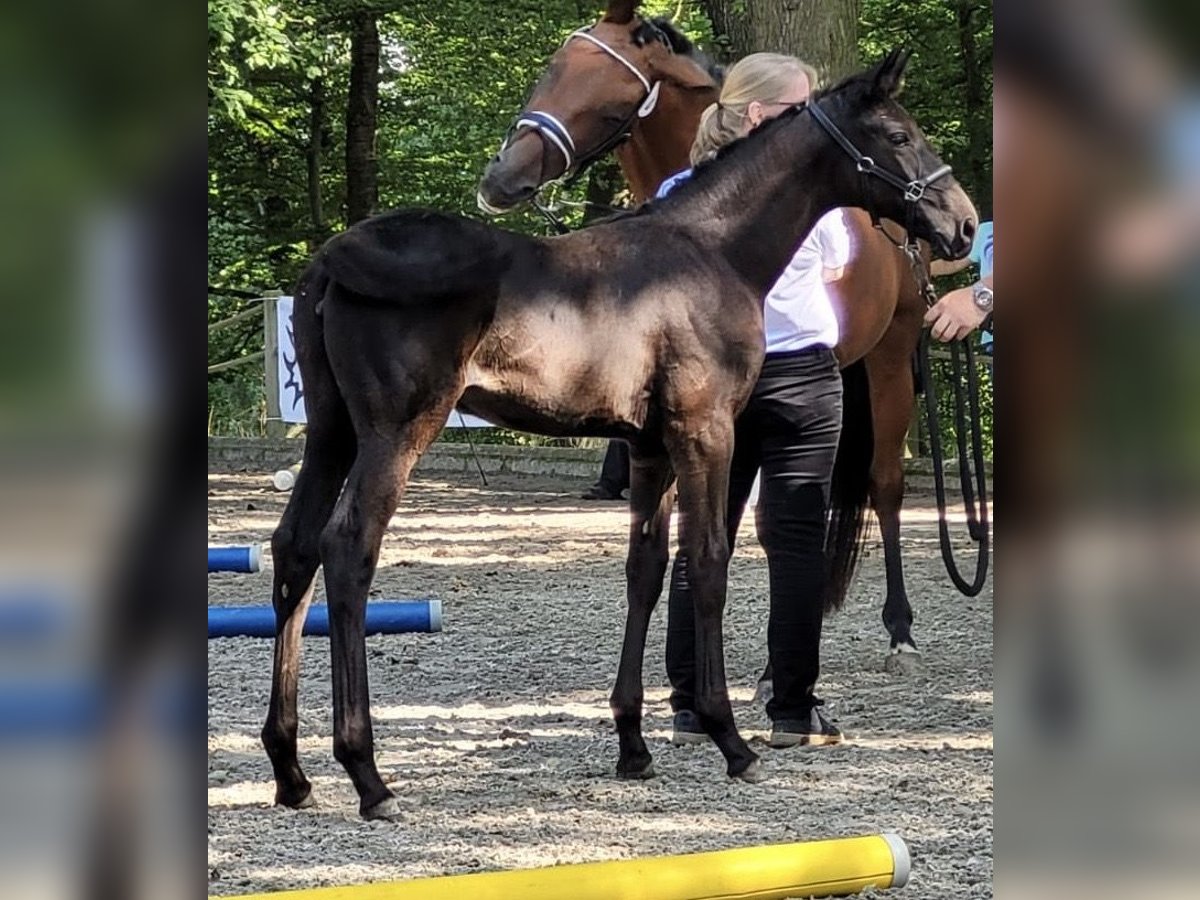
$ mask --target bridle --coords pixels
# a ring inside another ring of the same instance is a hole
[[[567,187],[579,179],[588,167],[629,138],[637,121],[651,115],[656,107],[662,81],[652,81],[629,59],[610,45],[592,34],[589,27],[572,32],[565,40],[563,46],[574,40],[583,40],[597,47],[631,73],[642,86],[644,93],[637,107],[623,121],[614,133],[586,152],[580,154],[576,142],[563,122],[551,113],[539,110],[524,110],[509,129],[500,149],[501,153],[524,130],[534,131],[550,146],[554,147],[563,158],[564,168],[560,175],[546,185],[561,182]],[[645,23],[670,53],[674,51],[667,36],[648,19]]]
[[[916,207],[932,184],[953,172],[950,164],[944,164],[928,175],[912,179],[907,179],[876,163],[873,158],[862,153],[858,148],[837,126],[814,99],[803,106],[830,138],[844,150],[855,164],[865,183],[868,177],[876,177],[900,191],[906,204],[906,236],[903,243],[896,241],[882,226],[876,210],[868,209],[873,225],[879,230],[894,244],[904,252],[913,268],[923,294],[930,305],[936,301],[936,295],[913,233]]]
[[[928,331],[923,331],[917,355],[917,361],[925,394],[926,419],[934,472],[935,489],[939,518],[939,541],[944,563],[955,586],[967,596],[975,596],[982,590],[987,574],[990,546],[987,493],[983,451],[978,379],[973,350],[969,341],[961,342],[962,358],[959,343],[952,344],[950,350],[960,485],[970,537],[978,546],[975,574],[970,582],[959,570],[948,528],[939,414],[933,383]],[[903,242],[897,241],[883,228],[875,211],[868,209],[874,226],[907,256],[919,289],[928,307],[937,302],[937,294],[913,232],[916,207],[931,184],[951,173],[951,165],[945,164],[926,176],[908,180],[881,166],[861,152],[813,100],[804,105],[824,131],[851,157],[864,180],[873,175],[901,191],[906,202],[906,235]],[[965,394],[963,382],[964,369],[966,377]]]
[[[846,152],[855,164],[865,183],[868,177],[875,177],[900,191],[906,204],[905,238],[903,242],[897,241],[883,227],[875,209],[867,208],[873,225],[907,257],[922,295],[930,307],[936,302],[937,296],[927,267],[921,255],[913,230],[917,205],[933,183],[952,173],[952,167],[945,163],[929,174],[913,179],[907,179],[876,163],[873,158],[862,153],[858,148],[837,126],[815,99],[802,105],[833,141]]]

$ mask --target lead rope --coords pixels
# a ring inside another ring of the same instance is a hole
[[[938,513],[940,550],[946,569],[957,589],[968,597],[978,596],[985,582],[989,565],[990,535],[978,377],[973,346],[968,339],[950,343],[951,366],[954,392],[954,409],[960,486],[970,539],[978,545],[974,580],[968,583],[959,570],[949,532],[939,415],[930,359],[931,334],[924,328],[917,353],[920,377],[924,386],[926,420],[933,466]],[[902,244],[880,229],[907,257],[920,291],[928,307],[933,307],[938,298],[912,232],[910,223],[906,241]],[[964,362],[966,369],[966,394],[964,398],[963,375]],[[968,455],[968,426],[971,444]],[[971,470],[974,466],[974,485]]]

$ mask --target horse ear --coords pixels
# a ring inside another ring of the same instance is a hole
[[[603,20],[617,24],[627,24],[632,20],[637,8],[640,4],[640,0],[609,0]]]
[[[910,56],[910,52],[903,48],[895,48],[877,65],[874,75],[874,82],[875,90],[881,95],[887,97],[893,97],[897,95],[902,87],[904,71]]]

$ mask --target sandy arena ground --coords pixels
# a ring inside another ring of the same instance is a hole
[[[903,533],[908,587],[925,665],[921,674],[885,674],[886,636],[880,618],[883,589],[882,549],[874,538],[846,608],[826,623],[820,696],[850,742],[837,748],[772,750],[762,743],[770,724],[751,696],[766,653],[767,572],[749,520],[743,527],[731,572],[726,621],[727,666],[738,725],[763,757],[769,780],[754,786],[728,780],[716,747],[672,748],[664,666],[665,596],[647,638],[645,733],[660,777],[635,784],[614,778],[617,744],[607,706],[623,629],[625,506],[576,500],[585,483],[570,479],[493,477],[491,485],[430,475],[415,479],[385,538],[372,598],[440,597],[444,605],[444,632],[367,638],[379,768],[399,794],[403,817],[395,823],[363,823],[351,784],[332,756],[329,660],[325,638],[307,638],[300,698],[300,750],[318,804],[301,812],[273,808],[271,770],[258,738],[269,694],[272,645],[268,640],[228,639],[208,643],[208,893],[222,895],[693,851],[887,831],[902,834],[914,858],[910,886],[886,894],[907,900],[992,896],[992,588],[972,600],[957,594],[941,566],[932,498],[910,498]],[[209,477],[209,542],[267,542],[288,497],[272,490],[267,475]],[[270,604],[269,548],[260,574],[210,574],[210,604]]]

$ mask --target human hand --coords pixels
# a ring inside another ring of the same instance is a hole
[[[932,336],[942,342],[961,340],[982,324],[988,315],[976,305],[971,287],[967,286],[947,293],[928,310],[923,321],[931,327]]]

